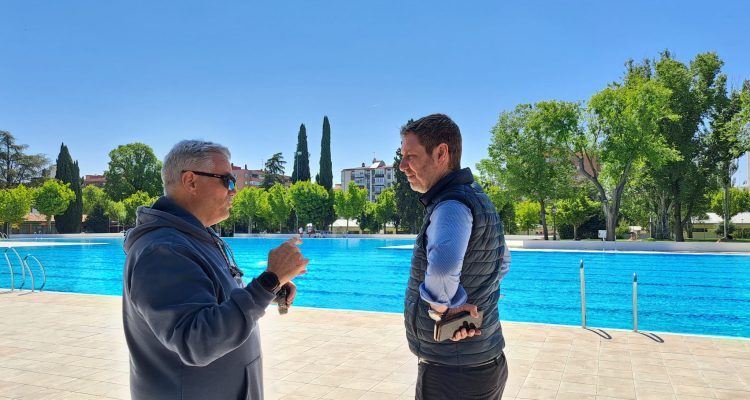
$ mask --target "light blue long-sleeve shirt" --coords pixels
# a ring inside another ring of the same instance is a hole
[[[449,200],[437,204],[430,217],[430,224],[426,229],[427,245],[426,249],[428,264],[424,281],[420,286],[420,295],[422,299],[431,304],[454,308],[462,306],[467,300],[467,295],[460,283],[460,279],[463,262],[470,238],[473,218],[469,208],[461,202],[453,200]],[[509,249],[506,245],[501,266],[501,279],[508,272],[511,259]]]
[[[460,285],[460,276],[464,258],[469,241],[473,219],[469,208],[458,201],[450,200],[439,203],[433,211],[430,217],[430,223],[426,230],[427,244],[426,251],[428,263],[424,281],[420,286],[420,297],[431,304],[445,306],[451,308],[458,307],[466,303],[467,295],[464,289]]]

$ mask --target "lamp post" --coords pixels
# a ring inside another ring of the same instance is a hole
[[[653,231],[653,219],[652,214],[649,214],[649,235],[652,240],[654,238]]]
[[[556,215],[557,209],[555,204],[553,204],[551,210],[553,218],[553,241],[555,241],[557,240],[556,231]]]

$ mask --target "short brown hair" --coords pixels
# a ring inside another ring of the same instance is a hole
[[[402,127],[400,135],[403,137],[408,134],[415,134],[420,144],[425,147],[426,152],[431,155],[435,147],[443,143],[447,144],[450,157],[449,169],[453,170],[457,170],[461,168],[460,163],[462,151],[462,140],[460,130],[456,123],[449,116],[442,114],[432,114],[409,123]]]

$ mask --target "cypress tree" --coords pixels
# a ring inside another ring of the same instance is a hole
[[[91,213],[87,215],[87,218],[84,224],[87,231],[94,233],[109,233],[109,219],[106,214],[103,204],[97,203],[92,208]]]
[[[331,158],[331,138],[330,125],[327,116],[324,116],[321,144],[320,167],[319,171],[320,175],[320,185],[324,187],[327,190],[331,190],[333,185],[332,161]]]
[[[309,155],[307,142],[306,129],[304,124],[301,124],[298,136],[297,148],[294,157],[295,161],[291,179],[293,183],[300,181],[310,181],[311,178],[309,164]]]
[[[331,153],[331,139],[330,124],[327,116],[324,116],[321,144],[321,152],[319,168],[319,178],[315,180],[329,192],[329,199],[328,212],[323,224],[327,226],[333,223],[335,219],[335,212],[333,206],[334,201],[333,186],[333,179]]]
[[[55,178],[65,183],[70,183],[70,188],[75,194],[76,198],[63,213],[59,215],[55,215],[56,228],[59,233],[79,233],[81,229],[83,203],[82,198],[81,181],[79,168],[77,160],[74,163],[67,147],[62,143],[56,163],[56,171]]]

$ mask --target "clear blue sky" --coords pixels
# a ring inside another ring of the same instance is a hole
[[[440,111],[451,115],[461,127],[464,138],[464,165],[472,167],[487,154],[491,128],[500,113],[520,103],[551,99],[584,100],[621,76],[626,59],[654,58],[666,48],[686,63],[699,52],[716,51],[724,61],[730,84],[737,86],[750,76],[750,3],[743,1],[520,1],[512,2],[490,1],[295,1],[273,2],[227,1],[0,1],[0,129],[9,131],[33,153],[46,153],[53,162],[63,141],[80,164],[82,174],[99,174],[107,167],[109,151],[121,143],[144,142],[162,158],[173,144],[183,138],[202,138],[226,144],[232,151],[234,163],[258,169],[274,152],[284,152],[290,174],[299,124],[306,124],[313,176],[318,170],[323,115],[331,120],[334,181],[340,182],[340,170],[379,158],[390,163],[399,144],[399,127],[409,119]],[[747,163],[743,158],[737,184],[747,181]]]

